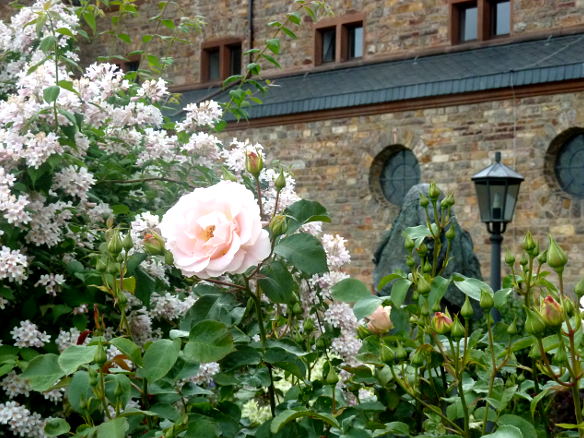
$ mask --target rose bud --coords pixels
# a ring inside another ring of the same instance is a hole
[[[116,255],[120,253],[122,251],[123,247],[122,241],[121,239],[120,234],[116,229],[111,235],[107,245],[107,248],[110,253]]]
[[[417,285],[417,289],[416,289],[419,294],[424,295],[430,292],[431,288],[431,283],[423,276],[421,276],[418,280]]]
[[[455,319],[451,328],[450,335],[453,339],[457,340],[462,338],[464,337],[466,332],[464,327],[460,322],[457,316],[455,316]]]
[[[414,248],[415,244],[414,240],[409,236],[406,236],[404,240],[404,248],[409,251],[410,251]]]
[[[461,315],[466,319],[470,318],[474,315],[474,310],[472,306],[468,297],[469,296],[466,296],[465,301],[461,309]]]
[[[264,166],[263,160],[262,156],[255,151],[247,151],[245,158],[245,168],[250,174],[256,178],[258,178]]]
[[[455,227],[452,224],[448,229],[445,234],[445,236],[447,240],[452,241],[456,235]]]
[[[455,200],[453,195],[452,193],[448,193],[445,198],[441,201],[441,208],[443,209],[447,209],[451,207],[455,204]]]
[[[381,347],[381,358],[383,362],[387,364],[391,364],[395,362],[396,360],[396,354],[393,349],[392,349],[388,346],[384,344]]]
[[[420,206],[423,208],[427,207],[429,203],[429,201],[427,197],[425,195],[421,194],[420,194],[419,198]]]
[[[122,241],[122,247],[123,247],[125,251],[129,251],[133,246],[133,243],[132,238],[130,233],[128,232],[124,237]]]
[[[527,315],[525,323],[524,328],[527,333],[537,337],[541,337],[545,330],[546,326],[545,322],[540,314],[528,308],[526,310]]]
[[[486,310],[491,309],[494,305],[494,301],[493,297],[490,293],[485,290],[481,290],[481,295],[479,304],[481,308]]]
[[[562,249],[556,242],[550,234],[549,237],[549,246],[547,252],[547,261],[548,265],[558,273],[562,272],[567,262],[567,258],[566,254]]]
[[[543,264],[547,262],[547,250],[544,250],[538,255],[537,260],[539,264]]]
[[[435,201],[439,198],[441,193],[440,190],[434,182],[431,182],[428,191],[428,196],[430,200]]]
[[[145,252],[151,255],[163,255],[165,250],[164,242],[161,237],[154,233],[146,233],[144,237],[143,243]]]
[[[433,317],[431,323],[433,331],[438,334],[444,335],[450,332],[453,322],[449,315],[445,313],[441,312],[436,312]]]
[[[369,322],[366,327],[373,333],[378,334],[382,334],[387,332],[393,328],[393,324],[390,318],[391,310],[391,306],[379,306],[369,317]]]
[[[271,233],[274,238],[279,236],[285,233],[288,228],[286,216],[282,215],[275,215],[271,220],[269,224],[269,229]]]
[[[508,327],[506,331],[507,331],[507,334],[512,335],[516,335],[518,331],[517,328],[516,319],[515,317]]]
[[[285,176],[283,171],[281,169],[280,173],[274,182],[274,184],[276,191],[280,192],[286,185],[286,181]]]
[[[523,239],[521,247],[528,253],[534,248],[535,248],[536,244],[530,231],[528,231],[525,235]]]
[[[512,266],[515,264],[515,257],[510,252],[506,252],[504,261],[505,261],[506,264],[511,267]]]
[[[552,296],[548,295],[544,299],[542,303],[541,302],[540,313],[542,318],[548,326],[552,327],[556,327],[560,326],[564,320],[564,313],[562,308],[560,305]]]
[[[584,278],[583,278],[575,285],[574,290],[575,294],[579,297],[583,297],[584,295]]]
[[[397,347],[395,351],[396,359],[397,357],[398,361],[404,360],[407,356],[407,352],[405,348],[400,344],[402,343],[398,343]]]

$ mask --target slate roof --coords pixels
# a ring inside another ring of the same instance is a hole
[[[396,61],[391,61],[316,72],[309,72],[278,78],[273,81],[277,86],[271,88],[262,99],[264,103],[248,110],[250,119],[397,101],[420,98],[538,84],[584,78],[584,34],[576,34],[449,53]],[[183,92],[182,105],[202,99],[215,89],[209,88]],[[180,112],[174,116],[180,118]],[[222,100],[221,96],[215,99]]]

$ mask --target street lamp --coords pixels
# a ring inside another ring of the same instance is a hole
[[[503,239],[502,235],[505,231],[507,224],[512,220],[517,200],[520,185],[524,178],[513,170],[501,163],[501,153],[496,151],[495,163],[474,175],[472,179],[475,184],[478,199],[481,221],[487,223],[487,229],[490,234],[490,241],[492,245],[491,254],[491,286],[495,292],[500,289],[501,281],[501,243]]]

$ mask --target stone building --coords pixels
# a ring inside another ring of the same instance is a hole
[[[457,197],[456,211],[460,224],[471,233],[484,273],[488,279],[490,250],[486,228],[480,221],[471,176],[491,163],[497,150],[503,153],[503,161],[525,177],[514,219],[505,233],[504,247],[516,248],[528,229],[543,242],[550,231],[569,252],[570,263],[567,274],[571,284],[584,273],[584,0],[330,0],[334,14],[314,22],[305,16],[294,40],[282,38],[281,70],[267,64],[261,74],[275,85],[263,99],[265,104],[251,108],[248,121],[230,123],[226,134],[261,142],[274,157],[293,167],[302,196],[322,201],[334,218],[327,230],[347,237],[353,260],[351,273],[371,283],[372,257],[376,244],[397,214],[404,192],[414,183],[434,181]],[[164,12],[167,19],[200,15],[208,22],[189,44],[167,46],[159,42],[147,49],[175,59],[167,73],[176,91],[183,92],[183,103],[201,100],[215,91],[225,77],[239,72],[247,61],[246,49],[262,47],[275,31],[268,23],[302,7],[288,0],[179,0]],[[117,28],[133,38],[129,46],[109,40],[91,45],[91,54],[119,54],[144,48],[139,35],[153,30],[147,21],[134,19]],[[139,0],[144,16],[157,12],[157,0]]]

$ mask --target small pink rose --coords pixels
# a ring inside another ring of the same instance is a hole
[[[192,192],[181,197],[178,201],[163,217],[159,227],[162,236],[166,242],[166,248],[173,254],[175,266],[181,270],[184,275],[205,278],[217,277],[227,273],[242,273],[252,266],[257,264],[269,256],[271,249],[268,231],[262,229],[259,207],[252,192],[241,184],[229,181],[224,181],[206,188],[197,188]]]
[[[367,327],[372,333],[381,334],[385,333],[393,328],[393,324],[390,318],[391,310],[391,306],[379,306],[369,317],[369,322]]]

